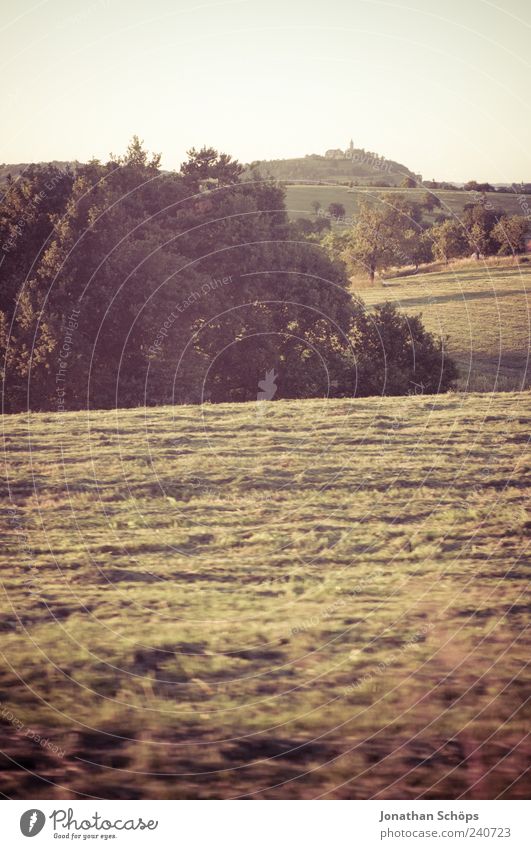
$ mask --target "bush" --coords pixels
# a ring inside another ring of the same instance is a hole
[[[364,315],[364,325],[356,351],[357,383],[353,395],[373,395],[438,394],[452,388],[458,376],[456,365],[446,352],[442,341],[438,340],[423,327],[420,316],[408,316],[399,312],[393,303],[387,302],[375,308],[374,313]]]

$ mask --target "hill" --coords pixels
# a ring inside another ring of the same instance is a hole
[[[369,305],[391,300],[408,314],[421,314],[425,327],[437,336],[448,336],[448,349],[457,362],[460,372],[459,389],[471,391],[516,390],[531,387],[531,366],[529,359],[531,332],[531,264],[514,266],[509,258],[488,264],[458,261],[444,271],[389,280],[387,286],[361,289],[359,294]]]
[[[2,664],[0,672],[1,793],[10,797],[43,798],[220,798],[527,798],[529,759],[524,598],[528,575],[521,559],[529,526],[525,513],[529,460],[529,393],[270,403],[160,408],[5,417],[9,494],[3,521],[8,543],[2,557]]]
[[[357,182],[371,185],[378,181],[398,186],[406,176],[416,180],[416,175],[410,169],[398,162],[386,159],[374,153],[354,148],[341,156],[341,151],[337,151],[337,157],[331,157],[314,154],[296,158],[272,160],[260,160],[253,163],[265,174],[272,176],[276,180],[292,182],[315,182],[322,181],[336,183],[344,183]]]
[[[292,219],[311,216],[313,212],[312,203],[318,200],[324,212],[332,201],[343,204],[347,218],[355,217],[362,201],[373,203],[379,200],[383,195],[397,190],[411,200],[421,203],[426,195],[428,189],[364,188],[352,188],[342,185],[299,185],[291,184],[286,186],[286,205],[289,215]],[[435,209],[431,215],[426,212],[424,216],[427,222],[433,221],[435,216],[442,214],[459,216],[463,211],[464,205],[477,199],[472,192],[439,190],[429,191],[441,200],[441,209]],[[489,200],[495,208],[503,210],[510,215],[524,215],[531,209],[531,195],[524,195],[513,192],[502,192],[489,195]]]
[[[273,160],[258,160],[251,164],[259,167],[262,172],[280,181],[306,181],[317,182],[321,180],[334,183],[349,183],[353,181],[368,184],[381,181],[398,186],[405,177],[415,178],[415,174],[399,163],[379,157],[361,150],[354,150],[348,158],[333,159],[317,155],[310,155],[298,158]],[[28,162],[15,164],[0,164],[0,182],[4,181],[10,173],[14,177],[23,173],[28,166]],[[73,168],[78,163],[55,161],[48,163],[62,170],[68,167]]]

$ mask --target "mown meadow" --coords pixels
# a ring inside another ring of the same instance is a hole
[[[529,388],[531,375],[529,357],[531,342],[531,264],[514,265],[509,258],[498,264],[486,262],[470,263],[456,262],[443,271],[395,278],[390,275],[384,284],[360,290],[359,294],[367,304],[373,305],[389,299],[407,314],[421,314],[424,326],[437,336],[448,337],[447,349],[459,366],[458,389],[472,391],[503,391]]]
[[[3,523],[0,701],[0,793],[16,798],[521,798],[529,792],[528,696],[526,622],[529,455],[529,392],[335,400],[306,400],[6,416],[4,422],[6,472]]]

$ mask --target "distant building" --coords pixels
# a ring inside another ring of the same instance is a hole
[[[354,155],[355,148],[354,147],[353,139],[351,139],[348,147],[346,150],[336,149],[330,149],[325,152],[325,158],[330,159],[352,159]]]

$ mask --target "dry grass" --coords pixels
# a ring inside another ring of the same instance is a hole
[[[529,393],[332,401],[275,402],[259,413],[253,404],[171,408],[51,415],[12,416],[5,419],[9,497],[3,502],[7,542],[2,561],[2,665],[0,671],[1,793],[17,797],[84,797],[427,798],[524,797],[528,792],[524,774],[529,762],[525,629],[526,565]],[[49,738],[50,746],[28,738],[27,731]]]
[[[456,262],[446,271],[388,280],[385,287],[379,285],[359,291],[364,301],[371,305],[387,300],[392,301],[409,314],[421,314],[426,327],[437,335],[448,338],[448,349],[458,362],[460,372],[459,389],[466,391],[506,391],[527,388],[531,385],[529,355],[531,344],[531,266],[526,264],[515,266],[510,259],[493,262],[489,259],[488,264],[465,261]],[[358,291],[358,281],[353,281],[353,288]]]
[[[347,219],[357,214],[361,202],[377,203],[382,195],[397,193],[405,195],[408,199],[420,203],[424,200],[427,190],[423,189],[407,190],[395,187],[381,188],[357,187],[350,189],[344,185],[288,185],[286,191],[286,204],[290,218],[307,217],[313,215],[312,202],[318,200],[324,212],[332,201],[342,203],[345,208]],[[443,191],[435,192],[441,201],[441,208],[425,216],[428,221],[441,214],[461,216],[464,205],[476,199],[469,191]],[[488,196],[489,201],[497,208],[504,210],[508,215],[523,214],[531,202],[531,196],[512,193],[498,193]]]

